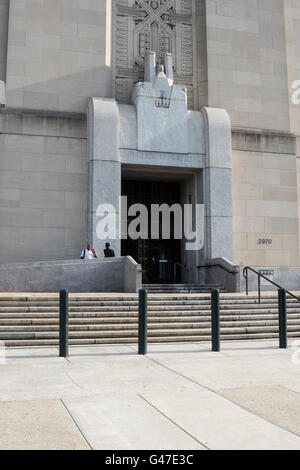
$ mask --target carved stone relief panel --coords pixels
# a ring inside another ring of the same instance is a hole
[[[193,0],[115,0],[114,15],[114,45],[115,97],[121,104],[130,102],[131,93],[135,82],[143,81],[144,71],[144,60],[149,50],[156,52],[158,62],[162,63],[166,52],[172,53],[174,64],[175,84],[186,85],[188,93],[189,108],[193,108],[193,72],[193,29],[192,24]]]

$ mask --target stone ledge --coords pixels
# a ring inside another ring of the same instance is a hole
[[[232,128],[232,146],[233,150],[256,152],[274,153],[279,154],[296,155],[296,136],[291,133],[280,132],[265,130],[239,128]]]
[[[78,113],[55,112],[49,111],[5,108],[0,111],[0,133],[9,134],[32,135],[51,137],[73,138],[86,139],[87,137],[87,130],[86,115]]]
[[[75,293],[128,292],[136,293],[141,287],[141,267],[130,257],[118,257],[105,260],[100,259],[87,261],[81,260],[64,260],[24,263],[6,264],[0,265],[0,292],[58,292],[63,288]]]

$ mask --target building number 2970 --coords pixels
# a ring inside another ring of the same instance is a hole
[[[258,245],[272,245],[273,241],[272,239],[258,239]]]

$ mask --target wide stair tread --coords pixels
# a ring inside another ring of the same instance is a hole
[[[124,344],[137,342],[138,328],[138,296],[133,294],[126,296],[120,295],[114,296],[107,295],[79,296],[71,295],[69,301],[69,320],[70,344]],[[148,294],[149,343],[168,342],[194,342],[210,340],[211,330],[210,295],[204,294]],[[4,340],[7,346],[45,346],[58,344],[58,296],[7,296],[0,298],[0,340]],[[221,340],[262,339],[278,338],[278,293],[263,295],[261,304],[258,304],[256,295],[240,295],[221,294]],[[296,338],[300,337],[300,302],[288,297],[287,301],[288,313],[288,337]]]

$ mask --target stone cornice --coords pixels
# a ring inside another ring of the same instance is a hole
[[[239,128],[232,128],[232,146],[233,150],[243,151],[258,152],[282,154],[296,155],[296,136],[293,134],[288,132],[259,129]]]

